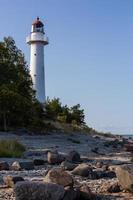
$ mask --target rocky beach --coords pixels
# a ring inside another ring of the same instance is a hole
[[[133,143],[132,139],[126,139],[122,137],[113,135],[92,135],[84,133],[76,133],[68,134],[57,132],[44,135],[31,135],[26,133],[16,132],[9,133],[1,132],[0,135],[0,140],[5,139],[5,134],[7,139],[14,139],[25,145],[26,150],[22,158],[0,158],[0,200],[34,200],[32,199],[41,200],[76,200],[86,199],[90,200],[97,199],[126,200],[133,200],[133,195],[132,190],[133,172],[132,151],[131,147]]]

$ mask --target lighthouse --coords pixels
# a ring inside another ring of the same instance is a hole
[[[44,103],[45,101],[45,78],[44,59],[44,46],[49,44],[48,39],[45,34],[44,27],[44,25],[40,20],[38,16],[37,18],[32,24],[31,31],[30,35],[26,38],[26,42],[30,45],[30,74],[32,78],[33,86],[33,88],[36,92],[36,97],[40,103]]]

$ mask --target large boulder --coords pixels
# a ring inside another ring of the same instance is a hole
[[[4,161],[0,161],[0,171],[3,170],[9,170],[9,164],[8,163]]]
[[[122,188],[130,191],[133,192],[133,164],[124,164],[126,165],[122,165],[116,168],[116,171],[115,171],[120,184],[122,187]]]
[[[18,176],[12,176],[8,175],[8,176],[3,177],[3,180],[5,184],[7,187],[12,187],[10,188],[14,187],[14,186],[17,182],[24,181],[24,179],[22,177]]]
[[[11,167],[11,169],[16,171],[25,170],[33,170],[34,168],[34,166],[33,162],[28,161],[18,162],[20,161],[17,161],[13,162],[13,163]]]
[[[14,190],[16,198],[16,200],[62,200],[65,193],[63,186],[52,183],[33,182],[24,181],[25,182],[20,182],[16,184]]]
[[[73,150],[72,152],[71,150],[67,156],[67,161],[77,163],[81,162],[80,154],[76,151]]]
[[[84,163],[83,164],[79,164],[72,172],[72,174],[81,176],[86,177],[88,177],[91,172],[92,174],[92,170],[89,165],[88,165]]]
[[[49,151],[47,155],[47,160],[49,164],[58,164],[65,160],[65,157],[64,156],[60,154],[56,151],[53,152]]]
[[[61,168],[54,168],[50,170],[49,171],[44,178],[44,182],[53,183],[54,183],[64,186],[64,187],[69,186],[73,186],[73,181],[74,183],[72,176]]]

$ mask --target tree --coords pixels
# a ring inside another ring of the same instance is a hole
[[[32,82],[27,66],[24,56],[20,50],[16,47],[15,42],[11,37],[7,37],[9,38],[4,38],[4,42],[0,42],[0,85],[6,84],[7,85],[12,89],[14,89],[22,95],[29,98],[33,98],[33,97],[35,94],[32,89]]]
[[[32,115],[33,105],[36,100],[35,99],[35,93],[32,88],[32,83],[27,66],[25,61],[24,56],[20,50],[16,47],[15,42],[11,37],[7,37],[9,38],[4,38],[4,42],[0,42],[0,121],[0,125],[3,126],[4,130],[7,130],[7,126],[11,125],[12,126],[21,126],[26,125],[30,123],[30,119]]]
[[[58,115],[61,113],[62,113],[62,108],[61,103],[59,98],[55,98],[51,100],[50,100],[48,97],[45,105],[46,113],[46,117],[51,119],[56,120]]]
[[[74,105],[73,108],[72,106],[70,110],[71,114],[71,122],[75,122],[79,125],[86,123],[84,121],[85,115],[84,114],[84,110],[82,109],[80,109],[80,104],[76,104],[78,105]]]

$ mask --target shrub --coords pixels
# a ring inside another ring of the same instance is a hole
[[[25,149],[24,145],[20,143],[16,140],[1,140],[0,143],[0,157],[21,157],[26,149]]]
[[[32,123],[30,127],[29,128],[30,131],[35,133],[38,134],[44,134],[49,131],[52,131],[56,129],[54,125],[53,125],[49,122],[46,123],[43,119],[39,118],[34,118],[32,121]]]

